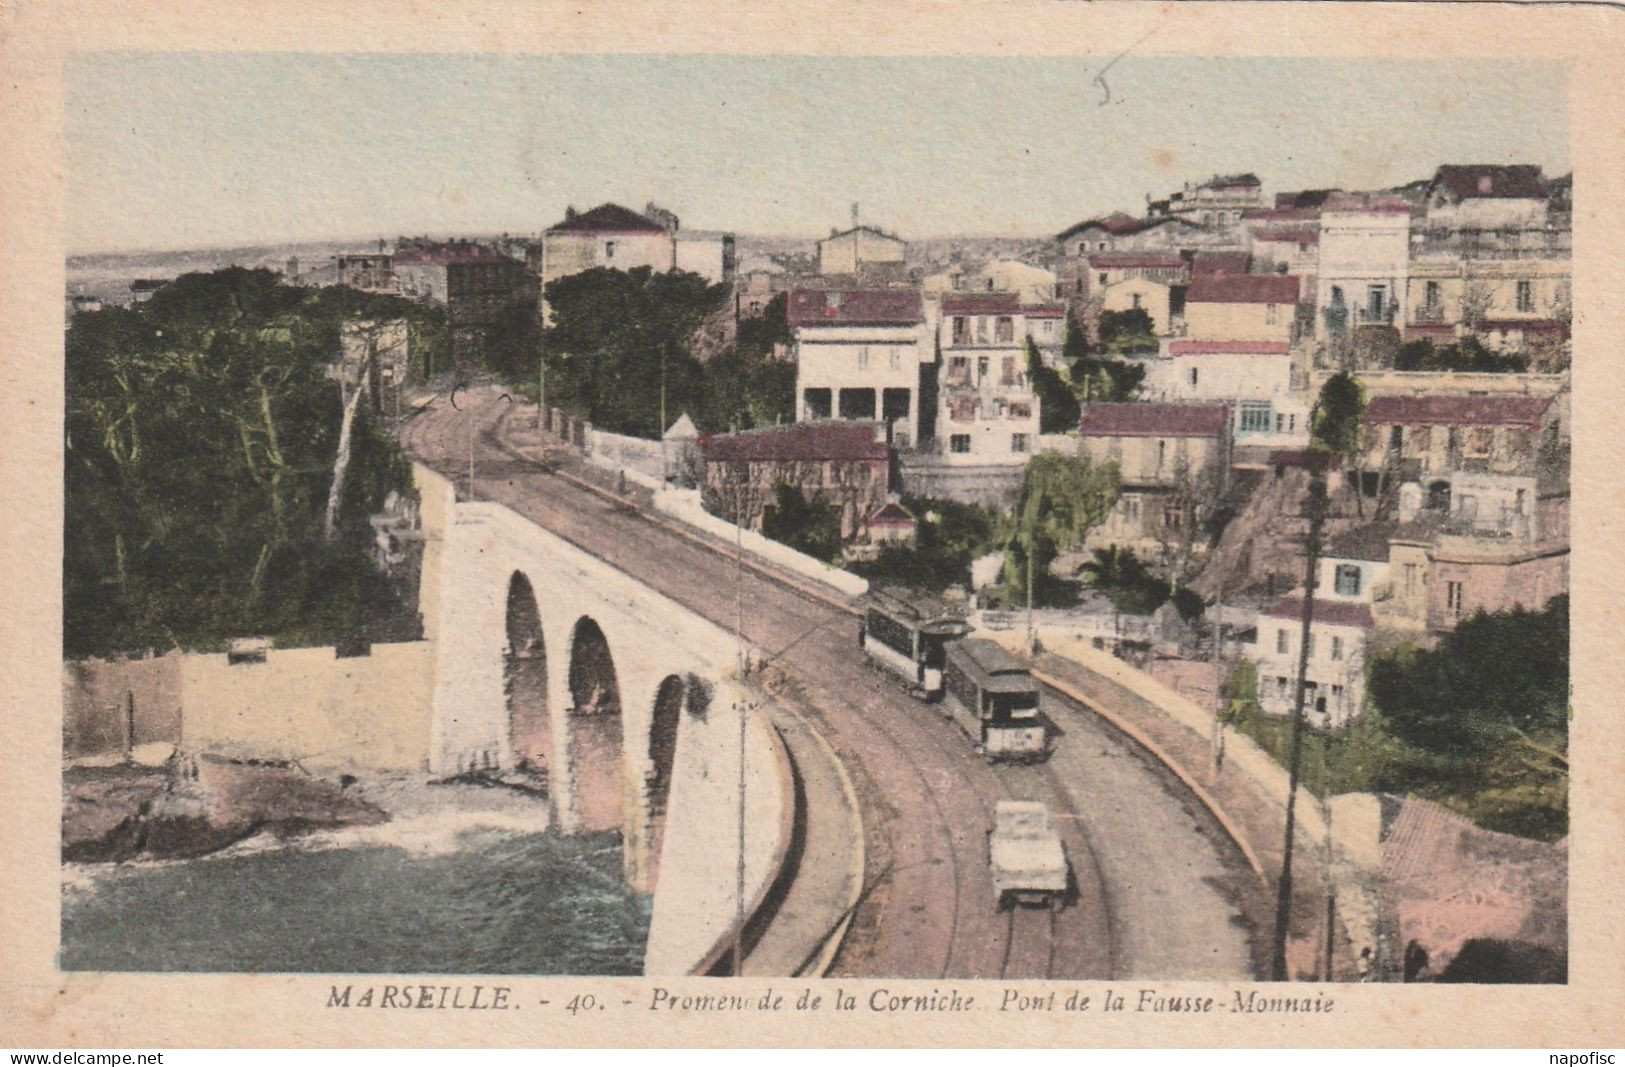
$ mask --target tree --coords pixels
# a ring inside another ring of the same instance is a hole
[[[367,515],[378,510],[387,491],[410,486],[410,466],[367,404],[347,409],[327,372],[338,356],[341,325],[359,311],[374,319],[405,311],[405,302],[334,289],[316,292],[280,285],[272,272],[235,269],[182,276],[140,307],[76,315],[66,338],[67,379],[64,578],[64,648],[71,657],[144,648],[216,648],[233,636],[260,635],[293,642],[334,640],[365,624],[387,595],[387,584],[370,566]],[[324,519],[336,490],[335,538],[324,537]],[[348,460],[340,464],[340,441],[350,423]]]
[[[1104,311],[1100,316],[1098,329],[1100,350],[1104,352],[1130,354],[1156,351],[1158,347],[1154,321],[1146,310],[1141,307],[1118,311]]]
[[[1029,461],[1007,539],[1003,582],[1011,596],[1031,599],[1036,605],[1058,597],[1049,569],[1057,553],[1081,543],[1088,530],[1104,522],[1116,500],[1119,474],[1115,465],[1095,468],[1086,455],[1039,454]]]
[[[1027,361],[1028,373],[1040,405],[1040,432],[1048,434],[1072,431],[1078,428],[1081,410],[1077,396],[1056,370],[1044,364],[1036,345],[1029,339],[1027,343]]]
[[[1358,454],[1361,441],[1361,430],[1365,407],[1364,389],[1353,376],[1345,372],[1338,372],[1327,379],[1321,390],[1315,406],[1311,427],[1311,442],[1313,446],[1352,461]]]
[[[704,371],[692,353],[692,337],[725,300],[726,288],[687,272],[655,272],[642,266],[629,272],[598,268],[555,280],[547,284],[546,299],[553,320],[543,339],[551,402],[572,409],[600,429],[655,439],[667,428],[661,424],[662,395],[668,415],[683,410],[702,411],[705,404]]]
[[[810,556],[828,562],[834,562],[841,553],[840,517],[837,509],[818,502],[809,502],[798,487],[787,482],[780,482],[774,487],[774,502],[763,511],[762,530],[764,535]]]
[[[1435,784],[1450,783],[1473,817],[1489,827],[1551,839],[1567,831],[1569,663],[1568,597],[1559,595],[1541,611],[1515,610],[1467,618],[1432,651],[1407,646],[1375,656],[1370,665],[1369,699],[1381,709],[1393,736],[1436,759]]]

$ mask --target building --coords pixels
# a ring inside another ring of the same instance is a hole
[[[1399,309],[1408,288],[1411,218],[1411,208],[1401,197],[1342,197],[1331,201],[1321,213],[1315,305],[1319,312],[1314,335],[1320,339],[1352,339],[1364,327],[1392,327],[1401,320]]]
[[[1182,403],[1223,403],[1231,410],[1231,433],[1237,447],[1304,448],[1309,440],[1308,399],[1302,386],[1305,376],[1291,345],[1284,341],[1212,341],[1181,338],[1166,342],[1164,358],[1152,361],[1141,392],[1159,399]]]
[[[1423,481],[1430,507],[1444,506],[1450,511],[1450,480],[1457,475],[1514,475],[1534,478],[1536,454],[1543,435],[1552,431],[1558,411],[1551,396],[1505,394],[1479,395],[1375,396],[1365,410],[1361,462],[1366,471],[1390,470],[1401,481]]]
[[[392,294],[398,291],[394,267],[394,257],[389,252],[340,254],[336,256],[337,284],[365,292]]]
[[[919,291],[902,289],[859,290],[795,290],[788,295],[787,314],[797,372],[797,422],[837,419],[884,423],[893,446],[908,449],[921,439],[921,393],[924,374],[935,375],[935,351],[927,332]]]
[[[1084,409],[1079,426],[1080,449],[1094,465],[1115,464],[1119,473],[1119,496],[1106,522],[1091,531],[1085,548],[1116,545],[1154,556],[1169,541],[1189,533],[1200,518],[1192,510],[1216,499],[1228,484],[1231,459],[1230,413],[1223,404],[1093,403]]]
[[[978,267],[972,268],[958,265],[925,277],[921,282],[922,293],[928,299],[951,294],[989,292],[1014,293],[1026,304],[1047,304],[1060,296],[1056,273],[1044,267],[1013,259],[994,259]]]
[[[1365,644],[1376,622],[1368,604],[1343,599],[1323,598],[1318,590],[1310,621],[1308,660],[1305,675],[1304,722],[1318,729],[1341,729],[1356,719],[1363,710]],[[1294,714],[1305,605],[1302,595],[1286,597],[1258,617],[1255,643],[1249,656],[1257,669],[1259,706],[1267,714],[1286,717]]]
[[[1098,279],[1102,268],[1091,263],[1091,257],[1139,254],[1175,254],[1184,249],[1211,246],[1214,242],[1214,235],[1189,219],[1169,217],[1137,219],[1121,212],[1107,217],[1085,220],[1056,235],[1058,291],[1076,311],[1101,287],[1119,278]],[[1161,279],[1172,283],[1181,280],[1186,266],[1182,263],[1158,268],[1178,272],[1181,277]],[[1108,275],[1113,268],[1109,265],[1105,269]]]
[[[696,444],[705,466],[702,497],[707,510],[735,522],[742,514],[744,526],[760,532],[765,508],[772,506],[781,484],[795,487],[809,505],[839,510],[841,539],[849,541],[863,534],[869,519],[882,511],[889,502],[889,454],[883,425],[875,422],[836,422],[822,421],[722,435],[701,435]]]
[[[465,239],[425,244],[398,251],[392,259],[397,286],[401,296],[446,306],[451,337],[452,359],[461,368],[482,366],[488,330],[503,310],[535,293],[535,280],[523,263]]]
[[[937,342],[941,357],[936,434],[948,463],[986,465],[1024,465],[1036,448],[1040,424],[1040,405],[1028,376],[1026,344],[1030,329],[1025,310],[1017,293],[945,297],[942,302]],[[1051,316],[1039,320],[1046,327],[1058,320]]]
[[[818,273],[822,275],[844,275],[858,277],[874,266],[886,264],[901,266],[905,261],[906,244],[902,239],[872,226],[856,224],[847,230],[832,230],[829,236],[818,241]]]
[[[1544,228],[1548,220],[1548,195],[1540,166],[1524,164],[1514,165],[1468,164],[1440,166],[1427,189],[1425,225],[1428,230],[1519,230]]]
[[[567,207],[565,218],[545,231],[539,244],[539,261],[533,264],[544,286],[551,281],[597,268],[630,271],[642,267],[658,272],[681,270],[698,274],[715,284],[733,281],[736,265],[735,241],[733,235],[682,232],[678,216],[651,203],[640,213],[614,203],[605,203],[582,213]]]
[[[1194,274],[1184,299],[1184,336],[1193,340],[1291,343],[1295,339],[1299,286],[1298,278],[1286,275],[1213,273]]]
[[[1170,217],[1190,221],[1211,230],[1224,230],[1236,227],[1245,212],[1266,207],[1260,180],[1252,173],[1229,175],[1217,175],[1194,187],[1188,184],[1180,191],[1168,196],[1166,211]]]

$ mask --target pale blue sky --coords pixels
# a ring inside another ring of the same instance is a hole
[[[1049,233],[1097,212],[1142,209],[1147,192],[1161,194],[1219,172],[1255,171],[1269,192],[1316,186],[1373,187],[1428,176],[1439,162],[1534,162],[1559,175],[1569,168],[1565,67],[1556,63],[1124,58],[1106,72],[1110,101],[1094,81],[1105,61],[1096,59],[662,56],[519,56],[98,53],[73,56],[66,68],[67,237],[70,251],[185,248],[268,241],[498,231],[535,233],[561,218],[565,206],[656,201],[681,215],[685,228],[815,236],[847,221],[851,202],[861,201],[864,219],[910,235]]]

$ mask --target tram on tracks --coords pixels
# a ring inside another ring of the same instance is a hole
[[[961,609],[938,597],[892,589],[874,589],[868,595],[859,634],[859,647],[871,662],[897,677],[911,695],[919,699],[932,702],[942,699],[948,645],[971,632]]]
[[[942,705],[944,713],[957,722],[987,761],[1037,762],[1047,759],[1052,747],[1049,725],[1040,707],[1039,690],[1029,671],[995,642],[982,638],[967,638],[956,643],[948,650],[944,676],[945,698]]]

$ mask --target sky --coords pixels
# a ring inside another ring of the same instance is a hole
[[[65,128],[70,252],[184,249],[288,241],[540,231],[577,209],[612,200],[638,209],[651,200],[679,214],[684,228],[813,237],[847,224],[855,201],[865,221],[909,236],[1051,234],[1078,220],[1114,210],[1143,211],[1145,201],[1219,173],[1254,171],[1269,192],[1315,187],[1372,188],[1428,177],[1439,163],[1537,163],[1553,176],[1569,171],[1566,68],[1553,62],[1122,58],[1109,67],[1099,58],[398,55],[79,53],[67,62]]]

